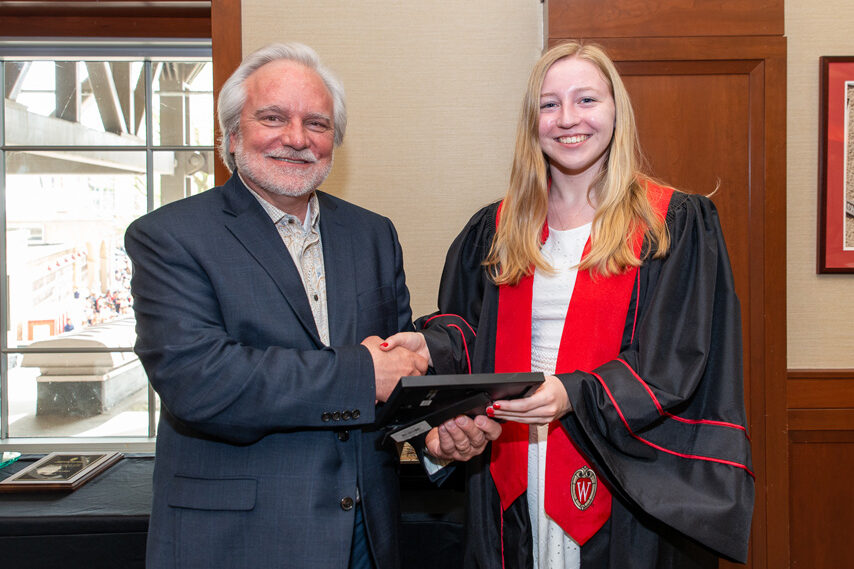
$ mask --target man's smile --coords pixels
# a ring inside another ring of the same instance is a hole
[[[283,157],[271,156],[269,157],[275,160],[285,162],[292,164],[296,164],[300,165],[305,164],[310,164],[314,162],[305,160]]]

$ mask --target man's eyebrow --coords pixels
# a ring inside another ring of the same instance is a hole
[[[256,110],[253,115],[258,116],[265,114],[272,113],[284,115],[288,113],[283,109],[276,105],[268,105],[270,106],[263,107]]]
[[[332,121],[332,117],[323,113],[307,113],[306,118],[308,120],[316,120],[318,119],[330,122]]]
[[[258,117],[267,114],[271,113],[286,116],[290,116],[288,111],[277,105],[270,105],[258,109],[254,111],[254,116]],[[323,120],[328,122],[332,122],[332,117],[324,113],[316,112],[310,112],[305,115],[305,120]]]

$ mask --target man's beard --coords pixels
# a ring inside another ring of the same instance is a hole
[[[332,155],[326,165],[317,164],[317,159],[313,152],[307,148],[299,151],[286,147],[274,153],[255,154],[249,155],[242,149],[242,145],[238,140],[234,150],[234,157],[236,166],[242,177],[258,186],[263,190],[272,194],[296,197],[305,195],[313,191],[321,185],[331,171],[333,160]],[[312,167],[302,172],[297,171],[284,174],[274,169],[270,169],[265,163],[267,157],[284,158],[299,160],[315,163]]]

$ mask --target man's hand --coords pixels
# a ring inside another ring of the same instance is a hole
[[[488,442],[497,439],[501,433],[501,425],[485,416],[481,415],[477,416],[473,419],[465,415],[460,415],[431,430],[426,437],[425,445],[428,453],[434,457],[446,460],[466,461],[482,453]]]
[[[401,377],[423,375],[427,370],[428,364],[427,359],[402,346],[384,351],[379,348],[384,341],[377,336],[370,336],[360,343],[369,350],[373,361],[376,389],[376,397],[377,401],[385,402]]]
[[[572,406],[562,382],[556,376],[546,374],[544,383],[540,385],[534,393],[527,397],[505,401],[495,401],[492,406],[494,418],[503,420],[529,424],[546,424],[559,419],[571,411]]]

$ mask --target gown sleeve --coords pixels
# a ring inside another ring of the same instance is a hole
[[[425,335],[435,372],[445,374],[473,372],[474,348],[487,287],[491,286],[482,262],[487,255],[495,232],[495,218],[498,207],[497,202],[480,210],[473,216],[453,242],[447,254],[440,285],[438,300],[439,311],[416,320],[415,327]]]
[[[754,496],[754,484],[743,397],[742,354],[740,310],[717,212],[709,199],[675,192],[666,217],[672,243],[666,258],[647,260],[640,270],[639,285],[632,296],[637,308],[637,328],[625,340],[619,357],[589,372],[578,371],[560,375],[574,410],[561,421],[615,490],[641,510],[726,557],[740,561],[746,560]]]

